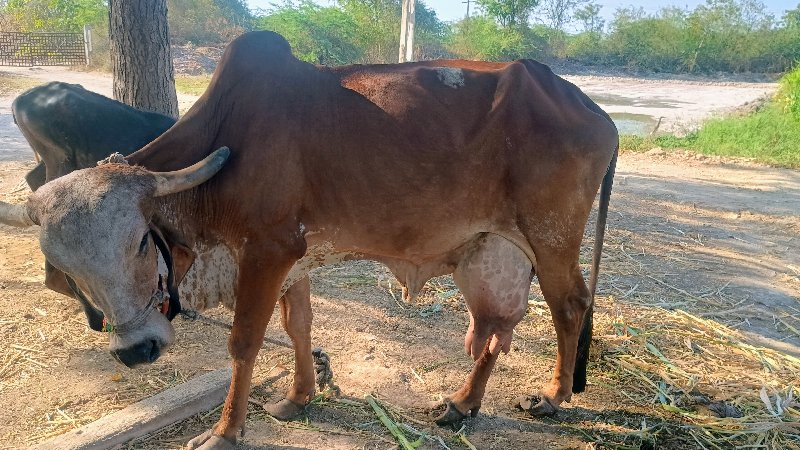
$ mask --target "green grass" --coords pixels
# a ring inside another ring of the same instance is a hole
[[[669,135],[653,137],[622,136],[620,144],[622,149],[637,151],[646,151],[654,147],[661,147],[666,150],[673,149],[685,149],[708,155],[743,157],[752,158],[758,162],[781,167],[800,168],[800,121],[789,115],[779,103],[773,102],[753,114],[742,117],[730,117],[711,120],[705,123],[701,129],[682,138]]]
[[[207,87],[211,79],[211,75],[198,75],[194,76],[190,75],[181,75],[176,77],[175,82],[176,86],[176,90],[180,93],[192,95],[201,95]]]

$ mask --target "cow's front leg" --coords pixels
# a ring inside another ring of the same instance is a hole
[[[232,381],[223,408],[221,418],[212,429],[190,441],[188,445],[188,449],[211,450],[221,450],[234,448],[238,436],[242,430],[246,416],[255,359],[261,347],[264,335],[279,295],[282,283],[295,259],[273,255],[259,248],[260,252],[247,252],[240,264],[239,270],[238,295],[235,309],[233,326],[229,340],[229,352],[231,356],[233,370]],[[265,261],[269,261],[270,267],[265,267]]]
[[[279,301],[281,307],[283,328],[292,340],[295,353],[295,371],[293,384],[287,393],[285,398],[275,404],[265,405],[264,409],[272,416],[281,420],[288,420],[296,417],[303,412],[306,406],[315,393],[315,374],[311,346],[311,327],[313,318],[310,300],[310,282],[307,275],[288,289],[286,293]]]

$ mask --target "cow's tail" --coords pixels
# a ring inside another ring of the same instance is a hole
[[[573,381],[572,393],[579,393],[585,391],[587,379],[587,369],[593,326],[593,309],[603,245],[608,212],[619,147],[617,145],[601,185],[595,232],[595,243],[593,251],[592,263],[590,275],[589,288],[591,296],[591,303],[584,314],[578,345]]]

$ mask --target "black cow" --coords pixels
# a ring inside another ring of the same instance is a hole
[[[15,122],[41,161],[25,178],[31,189],[35,191],[46,182],[76,170],[93,166],[114,151],[127,155],[149,143],[173,125],[176,119],[160,114],[142,111],[85,89],[79,85],[60,82],[52,82],[31,89],[17,97],[11,106]]]
[[[79,85],[60,82],[52,82],[31,89],[17,97],[11,106],[15,122],[41,162],[25,176],[26,180],[31,189],[35,191],[47,182],[76,170],[95,166],[97,162],[116,152],[127,155],[144,146],[175,124],[175,119],[164,115],[139,110],[85,89]],[[69,280],[46,260],[45,265],[45,283],[48,288],[71,297],[75,297],[81,302],[91,328],[98,331],[102,329],[103,315],[69,285]]]

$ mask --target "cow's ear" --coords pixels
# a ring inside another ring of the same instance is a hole
[[[182,280],[190,268],[195,258],[195,253],[188,247],[179,243],[170,243],[170,249],[173,261],[173,266],[175,273],[175,283],[176,285],[180,284]]]

